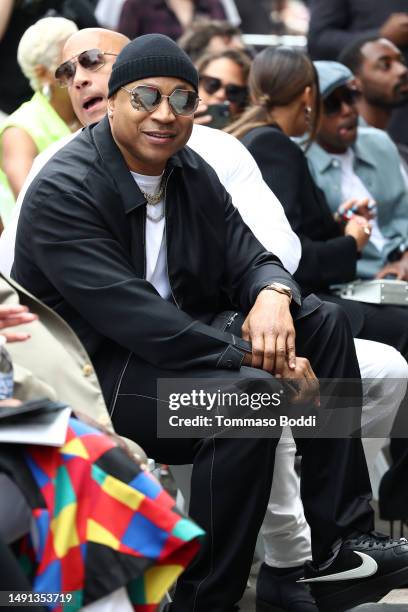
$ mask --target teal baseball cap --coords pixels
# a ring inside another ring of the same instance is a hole
[[[331,94],[337,88],[347,84],[351,80],[354,78],[353,73],[344,65],[338,62],[330,61],[315,61],[314,65],[318,74],[319,80],[319,87],[322,98],[325,98]]]

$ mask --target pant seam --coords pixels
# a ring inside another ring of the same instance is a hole
[[[112,419],[115,410],[121,384],[124,376],[132,354],[131,351],[128,355],[128,356],[122,371],[118,380],[117,386],[114,398],[113,399],[111,405],[110,418]]]
[[[210,569],[207,575],[201,581],[198,585],[196,591],[194,599],[193,608],[192,612],[195,612],[196,608],[197,599],[200,589],[203,584],[209,577],[213,573],[214,563],[213,554],[214,556],[214,536],[213,513],[213,473],[215,458],[215,440],[213,437],[212,441],[213,447],[213,451],[211,463],[210,478],[210,527],[211,539],[210,546],[211,556]]]

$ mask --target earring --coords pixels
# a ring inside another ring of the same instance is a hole
[[[310,106],[305,106],[304,110],[306,117],[307,121],[309,122],[311,120],[312,112],[312,107]]]
[[[49,83],[45,83],[42,87],[41,91],[43,96],[48,100],[52,99],[51,98],[51,87]]]
[[[108,117],[111,118],[113,117],[113,112],[111,108],[108,108]]]

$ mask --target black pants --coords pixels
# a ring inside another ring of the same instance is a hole
[[[172,612],[230,612],[234,603],[241,599],[249,572],[257,536],[264,517],[270,493],[277,439],[229,439],[213,438],[202,440],[178,439],[158,439],[156,433],[156,378],[181,377],[180,372],[156,369],[133,356],[122,380],[113,415],[115,430],[141,444],[149,456],[161,462],[173,464],[193,463],[190,515],[208,534],[198,560],[179,578]],[[360,438],[342,439],[298,439],[297,443],[302,456],[302,496],[306,516],[311,528],[314,560],[321,562],[327,558],[334,541],[356,530],[367,531],[373,528],[373,514],[369,503],[371,492],[365,459]],[[359,378],[359,370],[349,323],[340,308],[332,304],[322,304],[318,309],[295,322],[297,355],[308,357],[316,374],[322,378]],[[243,367],[240,371],[187,371],[181,374],[187,378],[201,377],[240,380],[259,378],[260,384],[273,378],[266,372]]]
[[[1,538],[0,541],[0,590],[8,592],[17,591],[32,591],[32,586],[24,572],[8,546]],[[45,612],[44,608],[40,606],[19,606],[19,610],[22,612]]]
[[[408,362],[408,307],[387,305],[383,306],[351,301],[329,294],[320,294],[321,299],[340,304],[348,315],[355,337],[386,343],[399,350]],[[400,486],[400,477],[404,472],[406,481],[408,473],[408,393],[407,391],[398,411],[391,434],[390,446],[393,465],[386,474],[384,486],[380,488],[380,506],[383,510],[382,516],[390,516],[387,509],[391,506],[393,511],[398,508],[398,518],[404,519],[408,514],[408,505],[404,502],[393,503],[388,497],[388,491],[398,491]]]
[[[340,304],[348,316],[354,337],[381,342],[390,345],[399,350],[408,362],[408,308],[404,306],[380,305],[372,304],[344,299],[329,293],[319,293],[319,297],[323,300]]]

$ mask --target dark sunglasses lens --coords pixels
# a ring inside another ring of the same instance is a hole
[[[341,101],[340,99],[337,95],[333,94],[327,97],[324,101],[324,111],[326,115],[330,116],[338,114],[341,108]]]
[[[197,108],[199,100],[198,94],[194,91],[186,90],[180,90],[176,89],[169,97],[169,102],[171,107],[175,114],[180,115],[190,115],[194,113]]]
[[[232,85],[227,85],[225,90],[226,92],[226,97],[229,102],[235,103],[240,106],[244,106],[246,104],[248,95],[248,91],[247,87],[234,85],[230,84]]]
[[[75,64],[71,61],[67,61],[58,67],[55,72],[55,78],[59,81],[61,85],[66,85],[73,77],[75,73]]]
[[[92,49],[82,52],[78,57],[78,61],[81,66],[85,69],[90,70],[95,70],[104,64],[104,55],[100,50],[96,49]]]
[[[222,86],[220,79],[213,77],[202,76],[200,79],[203,88],[207,94],[211,95],[218,91]]]
[[[325,114],[329,116],[333,116],[340,113],[342,104],[343,102],[349,105],[354,105],[360,97],[360,92],[353,89],[345,88],[344,90],[334,93],[328,96],[324,101],[324,110]]]
[[[154,87],[140,86],[135,88],[132,92],[131,98],[132,104],[136,109],[141,107],[150,112],[160,104],[161,98],[161,94],[159,90]]]
[[[352,105],[356,103],[359,100],[360,96],[360,92],[356,90],[352,89],[347,89],[343,99],[347,104]]]
[[[104,65],[104,53],[98,49],[92,49],[83,52],[77,56],[77,62],[85,69],[93,71]],[[69,85],[75,74],[76,70],[76,65],[74,61],[69,60],[58,67],[55,73],[55,77],[59,81],[61,85]]]

